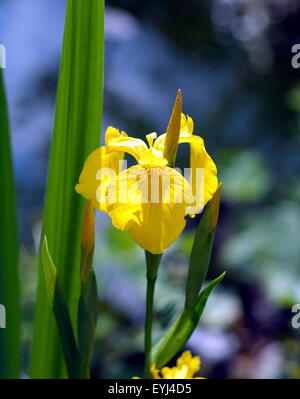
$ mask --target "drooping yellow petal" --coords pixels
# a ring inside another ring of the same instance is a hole
[[[117,129],[111,126],[109,126],[106,131],[105,136],[105,146],[99,148],[90,154],[85,163],[79,179],[79,183],[75,187],[76,192],[80,194],[87,199],[92,199],[93,207],[105,212],[107,211],[105,197],[107,186],[109,182],[122,168],[124,153],[120,151],[109,149],[110,143],[119,138],[126,138],[127,134],[123,131],[121,132]]]
[[[216,165],[203,147],[196,141],[190,143],[190,165],[192,176],[191,182],[193,189],[193,194],[197,197],[199,197],[199,203],[203,208],[212,197],[218,187],[217,170]],[[199,174],[204,174],[204,181],[201,186],[201,182],[197,181],[197,169]],[[202,189],[198,189],[199,183]],[[203,199],[203,206],[201,203]]]
[[[115,173],[118,173],[121,168],[124,154],[118,151],[107,151],[106,147],[100,147],[89,155],[85,163],[79,179],[79,183],[75,187],[76,192],[80,194],[87,199],[91,199],[94,207],[105,212],[106,212],[105,194],[108,182],[114,177]]]
[[[139,179],[139,175],[143,176],[145,174],[145,170],[137,165],[123,171],[110,182],[107,189],[106,200],[108,212],[112,220],[113,225],[120,230],[128,230],[129,224],[133,222],[138,222],[139,218],[138,216],[141,208],[141,201],[138,181]]]
[[[185,207],[183,207],[179,204],[166,205],[158,204],[153,204],[143,204],[140,219],[138,223],[132,223],[128,229],[128,231],[133,240],[144,249],[154,254],[161,254],[179,237],[185,226]]]
[[[154,254],[159,254],[164,252],[178,237],[182,231],[185,225],[185,218],[187,205],[192,203],[192,190],[190,184],[177,171],[167,167],[158,167],[152,168],[138,165],[122,172],[109,184],[107,192],[107,206],[108,212],[112,219],[114,226],[122,230],[127,230],[135,242],[136,242],[144,249]]]
[[[199,213],[212,197],[218,187],[217,170],[216,166],[211,158],[206,151],[203,140],[200,136],[193,135],[193,120],[189,116],[185,117],[182,113],[181,124],[181,132],[180,134],[179,143],[190,143],[190,165],[191,173],[190,180],[193,190],[193,194],[196,198],[196,206],[189,210],[192,213]]]

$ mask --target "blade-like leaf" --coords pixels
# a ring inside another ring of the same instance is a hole
[[[78,300],[80,293],[80,244],[81,222],[84,210],[84,200],[74,192],[74,188],[85,160],[91,151],[99,146],[102,110],[103,68],[104,24],[104,1],[68,0],[67,5],[63,48],[57,94],[53,137],[52,141],[43,225],[43,235],[47,235],[49,247],[55,264],[63,292],[70,312],[73,325],[76,325]],[[34,331],[34,336],[31,360],[31,370],[30,374],[32,378],[61,378],[66,376],[61,347],[54,318],[47,302],[44,279],[40,267]]]
[[[185,305],[187,308],[192,307],[195,303],[206,277],[210,261],[211,253],[216,225],[217,225],[220,201],[220,196],[221,184],[220,184],[209,204],[207,206],[204,212],[195,235],[192,251],[189,263],[189,267],[186,285],[186,298]]]
[[[57,272],[55,266],[49,253],[47,239],[45,235],[44,240],[42,246],[42,250],[41,254],[46,286],[49,302],[51,307],[53,307],[54,303],[55,294],[55,290],[57,278]]]
[[[221,275],[209,283],[201,293],[200,293],[199,297],[195,306],[195,310],[197,314],[201,316],[202,314],[208,298],[215,287],[218,284],[222,281],[226,274],[226,271],[224,271]]]
[[[6,328],[0,328],[0,378],[18,378],[20,371],[20,306],[19,291],[18,268],[18,246],[17,227],[15,205],[15,196],[12,167],[7,110],[3,79],[1,68],[0,71],[0,185],[1,189],[0,204],[0,304],[4,305],[6,315],[4,315],[2,306],[2,315],[6,320]]]
[[[95,274],[92,269],[86,279],[82,288],[82,292],[80,297],[78,309],[78,340],[79,350],[84,362],[87,372],[89,372],[89,367],[91,359],[93,349],[94,345],[94,339],[97,321],[98,311],[98,298],[96,281]]]
[[[80,355],[78,351],[69,312],[62,291],[57,275],[56,269],[52,259],[49,253],[46,236],[45,236],[42,247],[42,261],[46,286],[50,305],[54,313],[60,337],[69,377],[72,378],[79,378],[84,376],[83,365]]]
[[[201,293],[194,307],[190,308],[185,308],[180,316],[170,328],[164,337],[155,346],[152,351],[151,358],[151,364],[155,363],[157,368],[161,368],[181,350],[186,343],[197,326],[206,304],[207,300],[213,289],[225,276],[225,271],[223,274],[208,284],[206,288]]]

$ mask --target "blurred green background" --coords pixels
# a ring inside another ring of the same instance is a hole
[[[198,327],[186,347],[202,359],[201,375],[210,378],[300,378],[300,349],[299,332],[291,326],[291,305],[300,302],[300,249],[299,244],[300,222],[300,74],[291,65],[293,43],[300,43],[300,6],[297,0],[255,1],[251,0],[171,1],[116,0],[106,2],[104,101],[103,134],[108,124],[124,130],[131,136],[142,137],[153,131],[163,133],[167,126],[177,89],[181,87],[183,98],[183,111],[194,119],[195,131],[204,138],[207,150],[216,162],[223,187],[220,217],[208,278],[215,277],[226,269],[227,276],[211,297]],[[0,40],[7,48],[7,68],[4,72],[10,113],[14,165],[17,189],[18,215],[21,244],[21,260],[23,376],[28,375],[28,359],[32,337],[33,316],[38,265],[37,252],[39,245],[48,160],[65,12],[65,1],[42,2],[38,0],[0,0]],[[127,233],[116,231],[107,216],[98,212],[95,263],[99,289],[99,315],[96,346],[92,366],[92,378],[142,376],[143,364],[143,330],[145,299],[145,264],[143,251],[133,243]],[[154,339],[158,339],[183,307],[186,270],[198,217],[188,221],[185,232],[165,254],[160,268],[155,301]],[[178,166],[188,167],[188,147],[183,146],[178,155]]]

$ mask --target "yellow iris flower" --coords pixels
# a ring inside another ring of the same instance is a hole
[[[203,377],[194,377],[194,375],[200,368],[201,362],[199,356],[192,357],[191,352],[186,350],[177,360],[175,367],[164,367],[160,370],[156,369],[155,365],[152,365],[151,370],[152,376],[153,374],[153,379],[203,379]],[[138,377],[134,377],[134,379],[138,379]]]
[[[127,136],[127,134],[109,126],[105,135],[105,146],[101,147],[92,153],[86,161],[75,190],[87,199],[91,199],[94,207],[109,214],[115,227],[121,230],[127,230],[134,241],[144,249],[154,254],[161,254],[178,238],[185,226],[185,216],[201,212],[206,203],[210,200],[218,187],[217,168],[205,149],[203,138],[193,135],[193,120],[188,116],[181,114],[180,129],[178,144],[185,143],[190,143],[190,166],[191,174],[188,180],[175,169],[169,167],[166,157],[166,133],[157,138],[156,132],[146,135],[148,146],[143,140]],[[132,155],[138,164],[123,171],[122,167],[124,153]]]

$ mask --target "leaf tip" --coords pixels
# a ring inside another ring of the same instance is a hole
[[[44,273],[46,285],[48,296],[49,302],[52,307],[54,302],[55,288],[57,276],[57,272],[54,264],[50,254],[49,252],[47,238],[45,234],[43,241],[42,248],[42,262]]]
[[[181,121],[182,103],[181,91],[182,90],[178,89],[176,99],[174,105],[169,123],[167,130],[165,144],[164,155],[168,162],[171,167],[175,166],[175,162],[178,144],[180,132]]]

